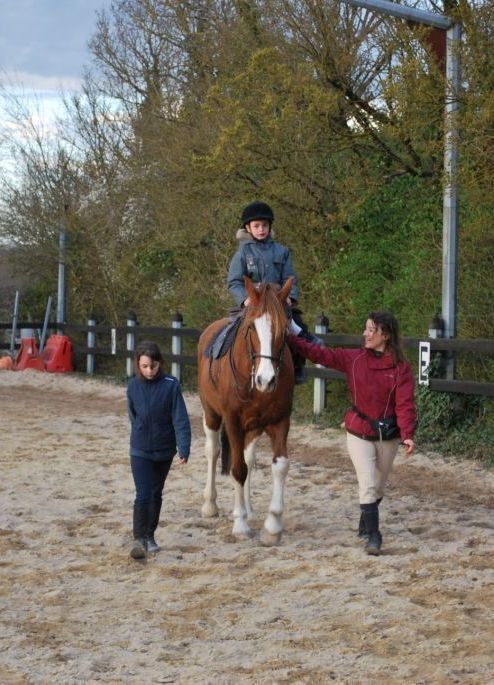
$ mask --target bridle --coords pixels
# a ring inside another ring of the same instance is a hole
[[[245,332],[244,337],[247,341],[249,357],[251,363],[250,378],[250,391],[254,390],[255,380],[255,375],[256,359],[268,359],[273,362],[275,373],[275,382],[274,389],[276,389],[278,382],[280,373],[283,363],[285,349],[287,342],[287,333],[286,329],[284,330],[280,348],[278,355],[266,355],[255,352],[253,347],[251,333],[254,324],[250,324]]]
[[[254,389],[255,385],[256,360],[264,358],[272,361],[274,366],[275,374],[275,383],[274,390],[277,387],[281,370],[283,366],[284,355],[287,344],[287,328],[284,330],[278,355],[266,355],[256,352],[252,342],[252,331],[254,327],[253,322],[245,326],[243,333],[243,337],[247,346],[248,356],[250,363],[250,373],[245,381],[241,381],[241,375],[236,365],[234,356],[235,348],[235,342],[234,340],[228,352],[228,358],[234,382],[235,389],[238,399],[245,402],[249,401],[249,396]],[[211,358],[210,360],[210,378],[213,385],[216,385],[211,369]],[[244,396],[247,392],[247,397]]]

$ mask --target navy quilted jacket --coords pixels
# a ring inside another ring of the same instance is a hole
[[[162,461],[170,459],[178,452],[179,456],[188,459],[190,453],[191,433],[189,417],[178,380],[170,375],[160,374],[153,380],[141,379],[135,377],[130,380],[127,389],[128,411],[131,424],[130,447],[130,456],[137,456]]]

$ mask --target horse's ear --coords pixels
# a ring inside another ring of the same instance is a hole
[[[259,296],[259,292],[255,287],[252,281],[248,276],[244,276],[244,281],[248,297],[249,297],[251,304],[258,301]]]
[[[290,276],[280,290],[278,294],[279,299],[283,303],[285,303],[287,299],[292,288],[294,279],[293,276]]]

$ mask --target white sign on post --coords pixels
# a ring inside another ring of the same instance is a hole
[[[111,331],[111,353],[112,355],[116,355],[117,337],[117,333],[116,328],[112,328]]]
[[[419,371],[418,380],[419,384],[425,385],[429,385],[429,379],[428,370],[430,363],[430,342],[419,342]]]

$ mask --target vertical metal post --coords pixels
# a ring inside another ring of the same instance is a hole
[[[127,324],[126,347],[127,354],[126,365],[126,372],[127,378],[131,378],[134,374],[134,362],[133,358],[136,345],[135,343],[136,337],[135,329],[137,324],[137,318],[135,312],[129,312],[127,320]]]
[[[19,307],[19,298],[20,296],[19,291],[16,291],[15,296],[11,333],[10,350],[11,354],[14,354],[15,350],[15,346],[17,327]]]
[[[177,336],[173,335],[172,338],[172,355],[182,355],[182,340],[181,336]],[[180,362],[173,361],[171,367],[171,374],[181,381],[181,366]],[[182,315],[178,312],[176,312],[173,319],[172,324],[172,328],[178,329],[182,328],[183,323],[183,319]]]
[[[460,48],[462,31],[462,25],[448,16],[408,7],[385,0],[345,0],[348,4],[368,9],[386,15],[394,16],[418,23],[446,30],[446,87],[444,164],[445,184],[443,195],[443,251],[442,274],[442,313],[445,324],[444,337],[449,338],[456,337],[457,329],[457,244],[458,222],[458,131],[457,112],[459,108],[459,101],[458,97],[461,87]],[[454,379],[455,367],[454,355],[448,355],[446,366],[446,375],[448,379]]]
[[[315,415],[322,413],[326,406],[326,380],[321,378],[314,378],[313,412]],[[323,313],[316,319],[315,330],[316,335],[324,335],[328,333],[329,320]],[[316,365],[317,368],[324,368],[320,365]]]
[[[51,315],[52,297],[50,296],[48,297],[47,306],[45,312],[44,322],[40,339],[39,350],[40,354],[42,353],[44,348],[50,316]]]
[[[62,335],[63,333],[62,326],[65,321],[66,306],[65,301],[66,286],[65,285],[65,260],[66,238],[66,232],[62,229],[59,234],[59,252],[58,275],[57,306],[57,312],[56,316],[57,326],[57,334]]]
[[[91,375],[94,374],[95,368],[95,357],[94,350],[96,346],[96,333],[95,329],[96,323],[95,319],[92,318],[87,321],[88,330],[87,335],[87,363],[86,372]]]
[[[459,205],[458,198],[458,129],[457,114],[459,107],[458,93],[461,87],[461,73],[459,55],[462,30],[460,23],[455,23],[447,30],[446,45],[446,102],[444,166],[445,174],[445,184],[443,196],[443,257],[442,280],[442,313],[444,321],[444,337],[449,338],[456,337],[457,331],[457,252],[458,216]],[[446,375],[447,379],[453,379],[455,374],[455,361],[454,356],[448,355],[446,366]]]

